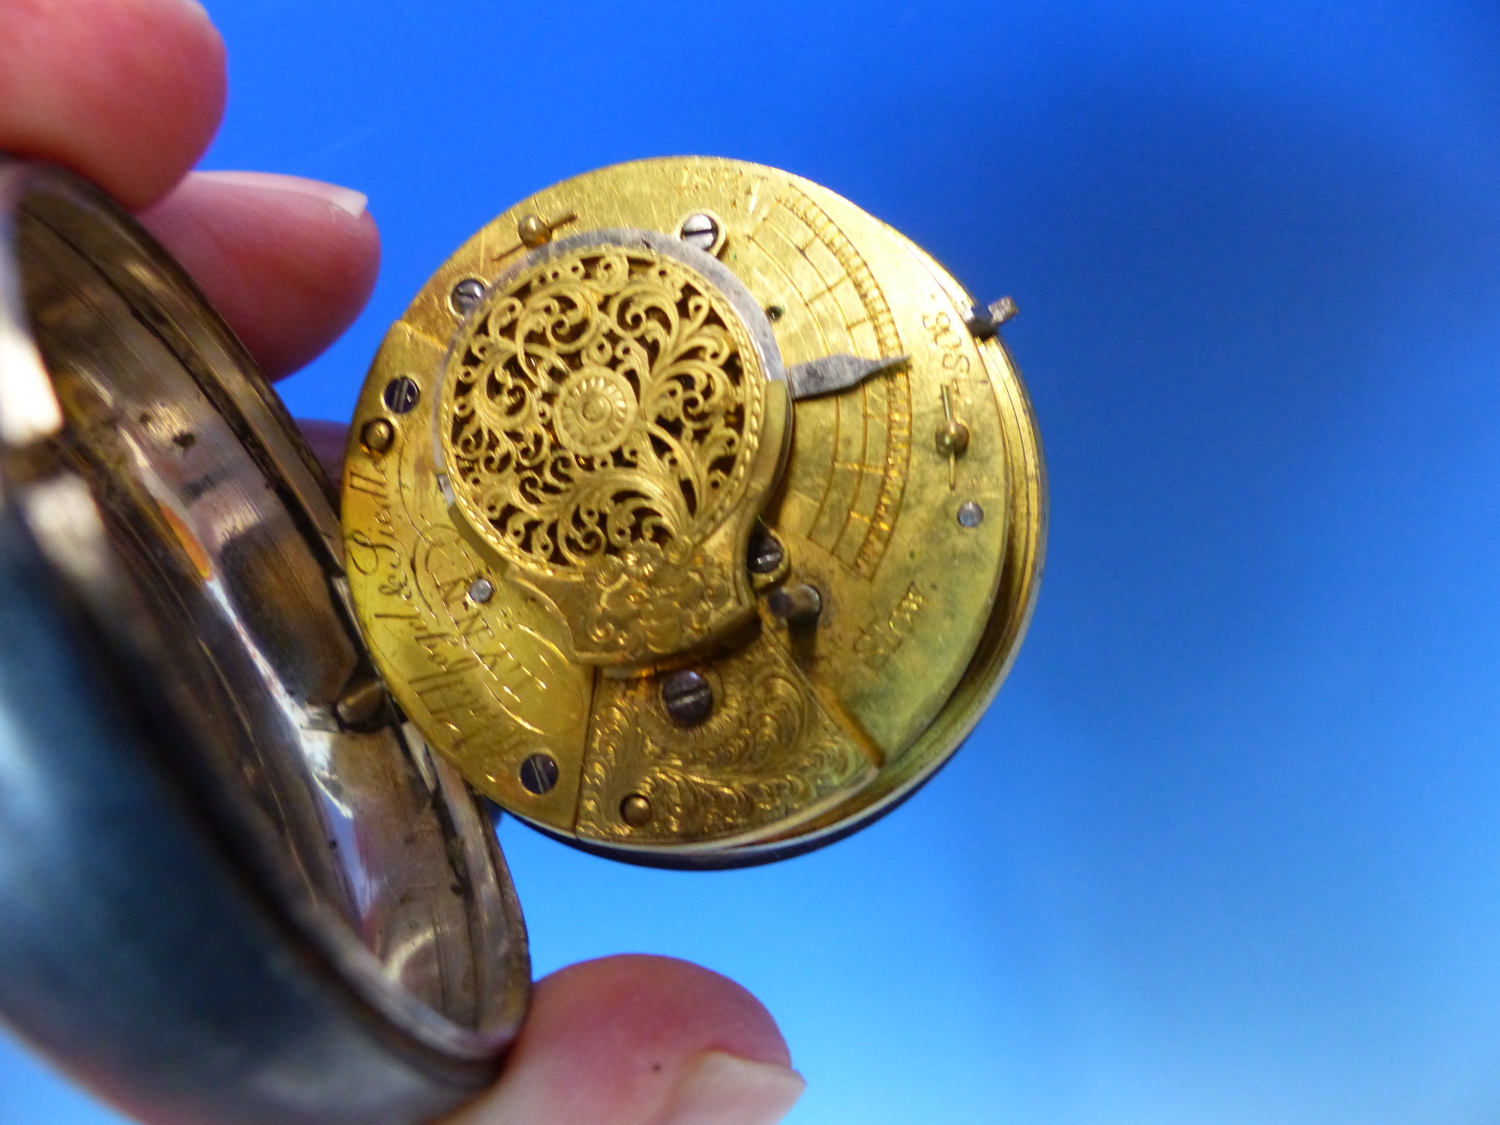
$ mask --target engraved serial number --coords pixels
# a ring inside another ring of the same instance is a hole
[[[765,176],[755,175],[737,167],[709,164],[690,163],[683,169],[678,188],[688,197],[707,192],[716,193],[727,197],[727,204],[730,209],[754,216],[759,205],[763,211],[767,209],[763,204],[772,204],[776,201],[774,191],[765,192],[767,182]]]
[[[941,311],[935,314],[924,315],[922,319],[923,327],[928,333],[932,344],[939,349],[941,368],[954,375],[963,376],[970,374],[971,367],[969,357],[963,352],[963,340],[948,313]]]
[[[914,581],[907,589],[886,621],[870,629],[862,631],[853,644],[855,652],[870,669],[880,671],[914,630],[919,613],[928,602]]]

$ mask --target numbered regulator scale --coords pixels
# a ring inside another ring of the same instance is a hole
[[[503,213],[449,258],[387,335],[358,402],[343,482],[344,549],[354,606],[380,676],[415,729],[481,793],[532,825],[590,850],[648,865],[717,866],[766,861],[824,843],[879,815],[931,775],[957,747],[989,702],[1019,644],[1035,595],[1045,533],[1045,479],[1030,401],[996,330],[1015,305],[980,307],[942,267],[903,236],[833,193],[785,172],[730,160],[680,157],[612,166],[551,187]]]

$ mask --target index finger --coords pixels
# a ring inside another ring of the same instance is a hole
[[[58,162],[89,178],[131,209],[142,209],[162,197],[178,182],[208,145],[222,114],[225,96],[224,47],[205,10],[193,0],[0,0],[0,150]]]

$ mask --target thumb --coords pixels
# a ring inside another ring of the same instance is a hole
[[[539,982],[525,1026],[497,1086],[443,1125],[773,1125],[786,1115],[806,1085],[790,1066],[788,1049],[770,1014],[747,991],[722,976],[685,962],[659,957],[618,956],[571,966]]]

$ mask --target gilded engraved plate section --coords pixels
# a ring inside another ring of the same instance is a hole
[[[514,568],[513,575],[551,600],[572,628],[572,651],[582,660],[643,663],[701,643],[751,607],[734,561],[735,536],[726,544],[708,542],[720,525],[748,523],[736,507],[752,501],[750,484],[767,408],[766,377],[743,323],[711,284],[688,267],[644,247],[590,246],[526,271],[493,293],[465,326],[451,349],[437,426],[458,507],[487,545]]]
[[[778,646],[762,639],[704,669],[717,701],[713,715],[700,726],[684,728],[673,723],[662,707],[658,679],[602,680],[595,701],[594,718],[579,807],[577,833],[581,838],[632,845],[683,845],[744,842],[819,814],[874,778],[877,769],[827,715],[808,683]],[[643,798],[651,816],[634,827],[624,819],[625,802]]]
[[[873,580],[856,593],[842,576],[849,561],[836,550],[830,560],[813,551],[794,552],[808,581],[854,603],[852,612],[828,614],[820,621],[816,648],[797,657],[809,676],[833,690],[851,715],[886,753],[893,770],[950,699],[994,607],[1008,531],[1008,478],[998,399],[961,318],[963,305],[937,283],[900,237],[887,229],[859,243],[892,304],[896,328],[911,356],[905,397],[897,409],[903,418],[902,432],[887,439],[901,444],[908,464],[900,510]],[[951,476],[948,458],[936,447],[935,434],[944,420],[944,388],[974,436]],[[856,458],[846,415],[839,416],[833,464],[869,463],[871,457]],[[782,512],[799,502],[793,491],[803,479],[801,427]],[[963,527],[956,515],[964,503],[977,504],[985,516],[977,526]],[[850,523],[858,523],[866,492],[849,501]],[[872,443],[875,421],[863,418],[857,441]],[[816,524],[807,539],[819,547]],[[780,526],[796,527],[788,512]]]
[[[1006,532],[999,584],[992,611],[960,681],[931,722],[917,733],[908,750],[857,796],[861,816],[873,815],[932,774],[974,727],[994,697],[1019,648],[1035,603],[1045,551],[1047,515],[1046,473],[1035,419],[1022,379],[1002,340],[996,336],[977,347],[978,365],[997,407],[1004,457]],[[934,617],[920,586],[907,592],[885,623],[873,632],[860,655],[894,667],[903,657],[922,650],[916,627]],[[778,839],[806,842],[845,829],[849,808],[837,808],[796,826]],[[913,245],[912,254],[924,266],[936,292],[957,309],[965,308],[969,295],[932,259]],[[971,386],[972,397],[982,402],[990,396]]]
[[[775,262],[756,268],[773,285],[777,268],[787,276],[776,292],[788,311],[776,327],[789,363],[802,347],[825,347],[851,333],[878,333],[881,348],[912,357],[902,379],[873,379],[857,393],[798,403],[796,442],[780,496],[767,517],[790,546],[795,573],[825,595],[815,644],[797,647],[784,628],[767,616],[766,627],[786,642],[809,677],[836,698],[894,768],[952,695],[995,602],[1008,526],[1006,455],[998,400],[983,371],[976,345],[962,325],[963,290],[941,286],[903,237],[833,194],[799,181],[800,202],[762,223],[744,257],[749,261],[756,246],[775,252]],[[849,322],[831,311],[827,296],[805,302],[785,296],[816,259],[801,262],[800,248],[823,223],[801,221],[815,207],[858,253],[848,267],[852,281],[834,292],[860,291],[870,312],[868,323]],[[950,485],[948,460],[934,446],[947,385],[975,434]],[[966,500],[980,504],[987,516],[977,528],[963,528],[956,511]]]
[[[556,623],[534,596],[510,583],[454,528],[436,481],[426,412],[419,410],[403,415],[390,413],[381,403],[382,380],[371,380],[360,400],[346,466],[343,512],[351,593],[372,654],[396,700],[434,748],[454,762],[469,782],[492,798],[556,829],[571,830],[592,688],[593,670],[570,663]],[[439,390],[444,350],[439,343],[398,324],[390,332],[375,365],[391,378],[403,375],[416,381],[422,401],[432,402]],[[540,752],[559,764],[556,787],[543,794],[530,793],[520,782],[522,762]],[[362,427],[378,419],[392,425],[395,436],[388,450],[372,451],[357,438]],[[478,578],[493,584],[494,594],[478,602],[472,593]]]

